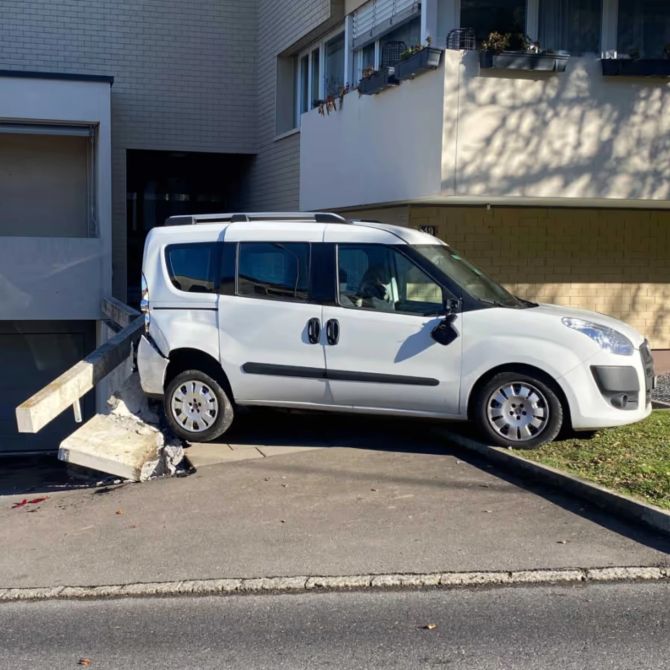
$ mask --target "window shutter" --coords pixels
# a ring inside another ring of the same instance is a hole
[[[409,18],[419,14],[421,5],[417,0],[370,0],[353,13],[353,48],[359,48],[376,39],[384,33],[390,30]]]

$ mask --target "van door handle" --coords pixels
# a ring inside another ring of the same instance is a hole
[[[332,345],[336,345],[339,340],[339,323],[337,319],[329,319],[326,324],[326,332],[328,344]]]
[[[307,323],[307,333],[309,342],[313,344],[317,344],[320,339],[320,322],[318,318],[310,318]]]

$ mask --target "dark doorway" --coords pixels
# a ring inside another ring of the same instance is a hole
[[[169,216],[182,214],[226,212],[244,210],[245,187],[252,156],[248,155],[132,150],[127,150],[127,268],[128,304],[135,306],[139,305],[141,268],[144,243],[148,231],[155,226],[162,225]]]

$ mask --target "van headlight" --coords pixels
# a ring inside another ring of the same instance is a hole
[[[601,349],[618,355],[631,356],[634,352],[634,345],[627,337],[618,331],[608,327],[578,318],[563,317],[562,324],[585,335],[591,339],[599,345]]]

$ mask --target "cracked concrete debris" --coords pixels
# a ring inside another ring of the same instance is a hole
[[[132,481],[143,481],[165,476],[172,476],[177,473],[184,458],[184,450],[179,442],[166,436],[160,428],[158,415],[152,410],[140,386],[138,373],[132,373],[107,402],[107,411],[94,417],[62,442],[59,451],[59,459],[77,465],[108,473]]]

